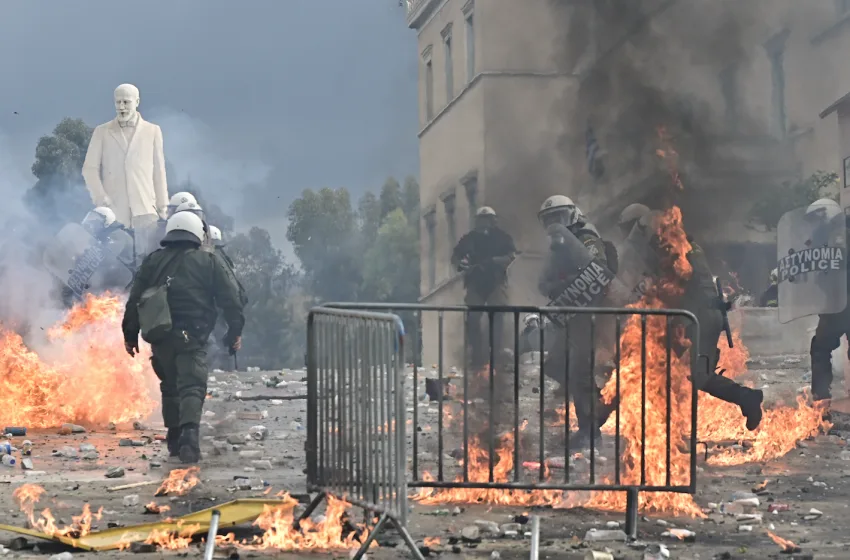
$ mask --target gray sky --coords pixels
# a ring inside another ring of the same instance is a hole
[[[119,83],[130,82],[140,87],[142,116],[163,126],[167,154],[181,178],[188,175],[205,190],[212,190],[244,226],[253,222],[268,228],[282,244],[287,205],[303,188],[346,186],[355,193],[380,186],[387,175],[418,175],[416,61],[416,34],[405,26],[404,11],[395,0],[178,0],[151,0],[129,4],[104,0],[3,0],[0,12],[0,174],[7,183],[23,181],[21,192],[34,181],[29,172],[38,136],[48,134],[63,117],[80,117],[93,126],[114,118],[111,93]],[[249,201],[242,205],[245,183],[256,183]]]

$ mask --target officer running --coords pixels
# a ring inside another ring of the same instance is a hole
[[[719,293],[705,254],[701,247],[693,241],[691,236],[686,237],[692,248],[686,256],[692,268],[692,273],[685,286],[684,293],[678,297],[669,297],[664,302],[667,309],[684,309],[694,314],[698,321],[699,336],[698,343],[699,352],[708,358],[708,368],[705,367],[705,360],[698,360],[697,367],[692,373],[692,381],[696,388],[721,400],[737,405],[746,419],[746,428],[752,432],[759,426],[762,416],[763,391],[745,387],[726,377],[716,371],[720,355],[718,343],[724,330],[723,311],[728,306]],[[672,270],[671,255],[655,234],[650,240],[657,254],[661,270]],[[695,336],[695,325],[689,325],[686,329],[686,335],[693,343]]]
[[[135,278],[125,310],[122,326],[126,351],[133,357],[139,350],[140,317],[138,307],[143,295],[163,286],[167,286],[167,309],[170,313],[172,328],[158,341],[152,344],[152,366],[160,382],[164,423],[167,428],[167,444],[170,456],[179,456],[182,463],[195,463],[200,460],[199,427],[207,383],[206,344],[217,318],[217,307],[223,310],[228,329],[224,344],[234,352],[240,348],[244,317],[238,288],[222,260],[200,249],[204,233],[202,221],[191,212],[180,212],[168,219],[166,236],[161,242],[162,248],[145,257]]]
[[[567,262],[569,256],[562,251],[564,235],[574,235],[584,246],[594,260],[612,272],[616,272],[617,258],[613,246],[605,242],[594,227],[570,198],[563,195],[554,195],[545,200],[538,213],[539,220],[546,229],[550,239],[550,254],[538,287],[541,294],[548,298],[551,306],[565,291],[567,283],[573,280],[578,271],[576,267],[586,264]],[[595,443],[601,441],[600,426],[611,409],[602,405],[600,391],[595,381],[595,371],[590,371],[591,356],[597,349],[590,346],[591,315],[578,314],[568,320],[571,345],[568,383],[571,396],[575,406],[579,429],[575,445],[582,447],[588,445],[593,431]],[[554,335],[554,341],[544,365],[544,373],[561,384],[556,394],[565,396],[567,388],[564,383],[567,367],[563,336]],[[596,399],[597,421],[592,416],[591,399]]]
[[[514,259],[516,250],[513,240],[510,235],[498,226],[495,211],[487,206],[477,209],[474,228],[460,239],[452,253],[451,263],[458,271],[464,273],[464,286],[466,290],[465,304],[472,306],[488,305],[493,306],[508,306],[507,277],[507,269]],[[488,363],[489,357],[486,349],[489,344],[483,340],[481,324],[482,312],[471,312],[468,319],[467,333],[471,348],[471,358],[473,366],[478,367]],[[497,358],[501,357],[502,313],[494,313],[494,348]]]

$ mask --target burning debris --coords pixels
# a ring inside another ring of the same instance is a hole
[[[50,428],[72,423],[93,424],[106,424],[110,422],[124,422],[147,416],[155,410],[156,378],[151,369],[147,354],[136,360],[115,349],[123,346],[120,324],[124,306],[118,297],[107,296],[90,296],[70,311],[63,322],[48,331],[49,345],[37,354],[26,347],[22,338],[10,330],[0,329],[0,424],[26,426],[30,428]]]
[[[60,529],[56,524],[56,520],[49,508],[45,508],[36,516],[35,511],[35,506],[46,492],[43,487],[32,484],[26,484],[13,491],[13,497],[18,503],[22,511],[26,514],[31,528],[52,536],[63,536],[73,538],[78,538],[91,533],[92,520],[101,520],[103,507],[93,514],[89,504],[84,504],[82,513],[78,516],[72,516],[72,525]]]
[[[778,536],[770,531],[766,530],[767,535],[781,548],[783,553],[797,553],[801,551],[801,549],[798,545],[791,541]]]
[[[201,468],[194,466],[186,469],[176,469],[170,472],[168,477],[161,485],[155,493],[156,497],[169,495],[174,496],[181,496],[186,494],[201,482],[198,476]]]

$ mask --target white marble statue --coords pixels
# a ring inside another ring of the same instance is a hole
[[[114,96],[116,118],[95,128],[88,149],[83,167],[83,176],[95,206],[106,206],[113,210],[118,221],[135,231],[137,255],[143,256],[156,248],[157,220],[165,217],[168,199],[162,131],[160,127],[144,120],[138,112],[140,100],[139,90],[131,84],[122,84],[115,89]]]

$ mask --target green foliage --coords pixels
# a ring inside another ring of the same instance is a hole
[[[804,180],[794,183],[784,183],[779,188],[772,190],[754,205],[750,212],[751,219],[766,226],[771,230],[774,230],[783,214],[796,208],[802,207],[822,198],[828,198],[838,201],[838,178],[837,173],[818,171]]]
[[[386,302],[416,302],[419,295],[419,249],[418,228],[410,224],[402,209],[398,208],[387,215],[377,234],[375,241],[365,254],[363,260],[363,285],[362,292],[372,300]]]
[[[357,301],[361,273],[357,217],[351,206],[349,193],[345,188],[335,189],[324,188],[317,192],[309,189],[303,191],[302,196],[293,202],[288,211],[289,224],[286,237],[293,245],[296,254],[301,262],[305,277],[305,283],[311,295],[321,301]]]
[[[24,194],[24,203],[41,218],[44,223],[52,224],[56,230],[68,221],[78,221],[90,207],[90,199],[82,178],[82,168],[88,146],[93,130],[80,119],[65,118],[55,128],[52,135],[41,137],[37,143],[32,171],[37,180],[36,184]]]
[[[304,333],[304,322],[295,311],[291,301],[297,289],[297,277],[295,271],[285,260],[281,252],[273,246],[269,233],[261,228],[253,227],[248,233],[236,235],[225,250],[234,262],[235,271],[246,290],[249,302],[245,310],[246,323],[243,338],[243,348],[239,353],[240,367],[251,366],[274,370],[283,366],[296,367],[303,365]]]

